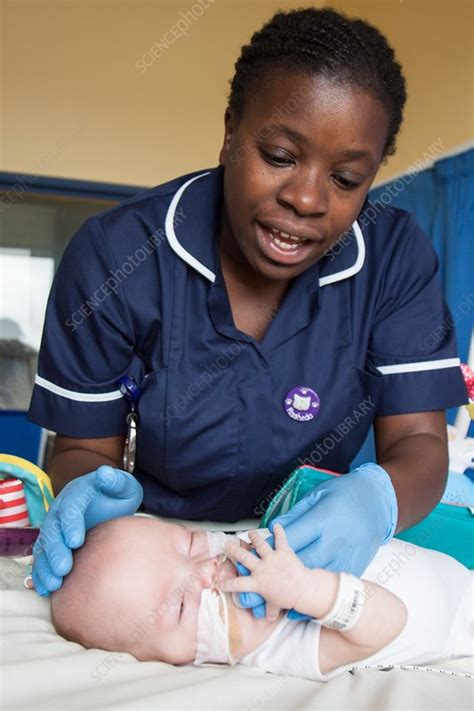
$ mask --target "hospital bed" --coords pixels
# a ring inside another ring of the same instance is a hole
[[[78,644],[66,641],[55,632],[50,619],[50,598],[43,598],[23,586],[28,558],[0,558],[1,634],[1,675],[0,700],[2,709],[209,709],[243,709],[247,711],[283,709],[359,709],[378,711],[383,709],[414,710],[449,709],[453,711],[472,709],[474,701],[474,658],[456,658],[414,668],[395,668],[388,670],[359,670],[354,673],[347,672],[325,684],[297,678],[272,675],[257,669],[242,667],[178,667],[156,662],[139,662],[129,654],[108,652],[97,649],[86,650]],[[225,528],[255,528],[257,521],[246,521]]]

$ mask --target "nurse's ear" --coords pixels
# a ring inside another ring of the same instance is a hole
[[[225,165],[230,156],[231,145],[234,134],[237,127],[237,123],[232,111],[229,107],[227,107],[224,116],[224,122],[225,130],[223,144],[219,156],[219,165]]]

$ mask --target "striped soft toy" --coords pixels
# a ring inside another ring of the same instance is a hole
[[[47,474],[34,464],[20,457],[0,452],[0,527],[40,527],[43,520],[54,497],[51,482]]]
[[[25,493],[22,481],[16,478],[9,477],[4,479],[0,480],[0,526],[5,527],[23,527],[30,526],[30,521],[27,508]]]

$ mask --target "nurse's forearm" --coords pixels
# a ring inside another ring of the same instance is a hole
[[[72,449],[56,454],[52,459],[48,468],[48,473],[52,482],[54,494],[57,495],[69,481],[95,470],[102,465],[108,465],[116,467],[116,463],[102,454],[95,452],[82,449]]]
[[[448,459],[446,443],[437,435],[425,433],[418,433],[403,438],[396,442],[386,450],[377,462],[389,473],[396,493],[398,506],[398,520],[396,533],[412,526],[426,517],[440,501],[446,486],[448,467]]]

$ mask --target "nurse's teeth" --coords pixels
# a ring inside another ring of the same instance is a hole
[[[274,237],[276,242],[278,242],[277,235],[281,236],[282,238],[292,240],[290,241],[301,243],[306,242],[309,240],[306,238],[297,237],[288,233],[278,230],[274,228],[270,228],[272,229],[270,230]]]
[[[306,239],[294,236],[284,232],[280,231],[280,235],[284,238],[290,239],[294,241],[306,241]]]
[[[270,231],[272,238],[273,242],[280,248],[287,251],[292,250],[299,244],[303,244],[309,241],[305,238],[301,238],[272,228]],[[279,239],[278,240],[277,234],[284,239],[289,240],[294,244],[290,244]]]
[[[273,237],[273,242],[279,247],[284,250],[291,250],[295,249],[296,245],[289,244],[278,239],[279,238]]]

